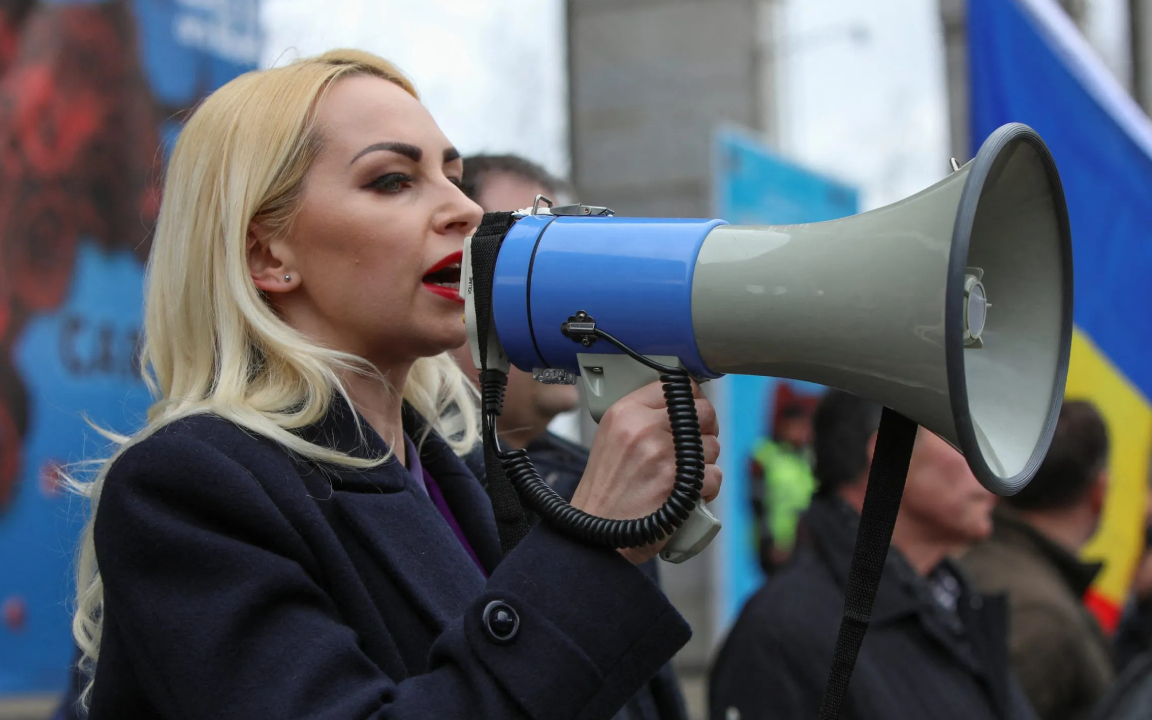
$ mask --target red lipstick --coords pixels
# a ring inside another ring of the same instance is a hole
[[[444,298],[463,304],[464,300],[459,293],[461,263],[463,256],[463,250],[453,253],[440,260],[423,276],[423,284],[426,289]]]

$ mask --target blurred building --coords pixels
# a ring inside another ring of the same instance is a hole
[[[1129,16],[1131,27],[1132,69],[1132,91],[1135,98],[1148,114],[1152,114],[1152,0],[1128,0]]]
[[[710,214],[710,150],[715,126],[728,122],[773,135],[775,130],[775,79],[771,50],[775,2],[771,0],[649,0],[627,3],[610,0],[568,0],[569,69],[572,176],[582,198],[610,205],[620,214],[698,218]]]

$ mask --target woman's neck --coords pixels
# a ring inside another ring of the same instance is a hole
[[[403,441],[402,406],[406,380],[411,364],[379,368],[388,382],[383,384],[378,377],[351,372],[347,372],[342,379],[355,409],[362,415],[369,425],[391,447],[400,463],[406,463],[405,445]]]

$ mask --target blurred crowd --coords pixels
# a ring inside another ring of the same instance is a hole
[[[1015,496],[999,499],[978,484],[960,454],[921,428],[868,635],[859,658],[849,694],[851,717],[1100,719],[1147,717],[1152,711],[1152,556],[1147,541],[1118,627],[1092,613],[1091,587],[1103,564],[1081,560],[1080,553],[1098,528],[1108,487],[1109,436],[1102,416],[1090,402],[1068,401],[1063,404],[1050,450],[1032,482]],[[715,719],[815,717],[827,678],[882,408],[870,402],[833,390],[816,402],[782,387],[771,411],[773,435],[763,440],[750,461],[751,505],[757,521],[756,543],[767,583],[747,604],[717,658],[711,674],[710,713]]]

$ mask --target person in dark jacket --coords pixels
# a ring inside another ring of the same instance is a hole
[[[579,398],[575,386],[545,384],[534,381],[531,374],[514,368],[510,369],[501,421],[501,443],[512,447],[525,448],[542,478],[565,499],[572,499],[588,463],[588,450],[549,431],[549,425],[557,415],[578,408]],[[487,212],[515,210],[531,206],[537,196],[542,194],[559,203],[566,202],[568,187],[538,165],[516,155],[475,155],[464,158],[463,191]],[[677,678],[669,662],[620,710],[613,720],[686,720],[687,712]],[[464,345],[453,353],[464,372],[476,383],[478,378],[469,347]],[[477,477],[483,478],[485,470],[482,452],[472,452],[466,460]],[[637,567],[659,586],[658,561],[653,558]]]
[[[143,357],[159,398],[149,412],[147,427],[129,440],[87,488],[94,508],[78,562],[76,640],[96,672],[89,691],[91,719],[162,718],[365,720],[611,718],[687,641],[691,630],[656,586],[634,566],[654,557],[662,543],[621,551],[586,545],[540,523],[504,558],[485,491],[460,459],[478,434],[468,382],[446,351],[465,342],[457,284],[462,245],[482,213],[459,189],[462,162],[395,67],[366,52],[342,50],[238,78],[211,95],[188,120],[173,150],[148,270]],[[670,494],[675,466],[661,387],[653,383],[617,403],[607,412],[571,504],[593,514],[632,518],[653,511]],[[699,399],[706,466],[703,496],[719,491],[715,411]]]
[[[1034,720],[1034,716],[1008,665],[1005,599],[982,596],[972,588],[950,556],[990,532],[994,497],[978,484],[959,453],[923,428],[917,438],[904,497],[868,630],[848,690],[843,717],[853,720]],[[822,399],[814,417],[815,472],[820,488],[804,520],[804,539],[793,560],[747,603],[718,655],[711,675],[710,710],[712,720],[788,720],[817,717],[830,668],[844,604],[845,587],[881,411],[876,404],[833,390]]]
[[[1102,416],[1089,402],[1067,401],[1061,409],[1051,447],[1032,482],[1017,494],[1004,499],[994,514],[994,536],[971,549],[963,563],[978,585],[987,592],[1007,593],[1011,612],[1011,655],[1014,668],[1041,720],[1074,720],[1085,718],[1115,680],[1112,647],[1082,599],[1102,565],[1079,560],[1078,553],[1097,529],[1107,492],[1108,435]]]

